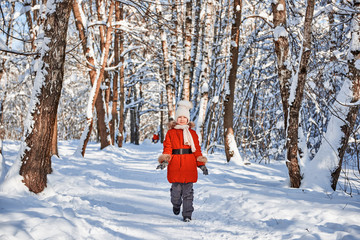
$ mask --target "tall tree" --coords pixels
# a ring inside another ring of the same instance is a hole
[[[114,49],[115,53],[115,61],[119,67],[118,71],[115,73],[119,75],[118,76],[119,86],[119,117],[118,128],[117,141],[118,147],[122,147],[123,142],[124,138],[124,110],[125,102],[124,83],[125,79],[124,56],[123,57],[124,50],[124,31],[120,29],[116,30],[114,45],[115,44],[116,48]],[[117,1],[115,7],[115,19],[119,28],[119,23],[124,20],[124,14],[123,3]]]
[[[105,71],[105,67],[107,66],[109,51],[112,41],[112,35],[113,29],[112,24],[113,12],[115,7],[114,1],[111,1],[107,16],[108,16],[106,27],[106,31],[99,31],[105,34],[105,36],[102,36],[100,42],[105,41],[100,45],[102,45],[100,62],[98,67],[94,70],[95,62],[95,56],[92,55],[93,52],[89,44],[84,44],[89,42],[85,40],[81,42],[83,42],[83,49],[84,53],[87,58],[89,67],[93,70],[89,72],[92,84],[92,88],[91,93],[89,97],[87,113],[87,120],[85,129],[81,138],[80,144],[77,151],[80,151],[82,156],[84,156],[87,144],[88,143],[93,125],[93,112],[96,105],[96,107],[98,118],[101,122],[98,124],[99,128],[99,132],[102,133],[100,138],[101,142],[101,149],[109,145],[110,145],[108,128],[105,123],[105,112],[104,105],[102,99],[102,93],[100,89],[101,83],[103,82]],[[84,24],[84,20],[82,20],[81,8],[75,0],[73,6],[73,11],[76,18],[77,26],[78,30],[81,29],[79,32],[81,39],[85,39]]]
[[[112,116],[110,127],[111,139],[112,139],[113,146],[118,139],[114,139],[117,138],[116,133],[115,135],[117,124],[119,123],[118,112],[117,110],[119,97],[118,85],[120,81],[119,80],[119,73],[121,69],[122,65],[122,63],[120,67],[120,57],[122,53],[122,49],[120,47],[121,30],[119,29],[120,23],[122,16],[121,7],[120,5],[121,3],[117,1],[115,4],[115,22],[116,22],[115,26],[114,51],[114,64],[116,68],[113,80],[113,103],[111,112]],[[118,133],[121,134],[123,133]]]
[[[341,171],[344,157],[347,149],[350,136],[354,133],[354,128],[356,121],[357,115],[359,114],[360,86],[360,70],[359,66],[360,60],[360,47],[358,43],[360,42],[360,0],[356,0],[352,2],[354,10],[355,10],[352,17],[351,42],[350,49],[350,53],[348,61],[349,71],[349,78],[352,84],[352,98],[349,106],[347,106],[348,114],[347,112],[345,120],[340,127],[342,133],[341,135],[340,145],[337,149],[338,153],[338,162],[335,166],[331,171],[331,187],[335,192],[337,185],[338,181]]]
[[[302,154],[298,144],[299,128],[299,117],[303,96],[305,83],[306,81],[308,69],[307,70],[311,51],[311,44],[312,24],[315,4],[315,0],[307,0],[307,4],[305,16],[303,35],[302,49],[300,57],[299,67],[295,76],[293,76],[291,88],[294,92],[290,92],[289,99],[289,121],[287,129],[287,141],[286,145],[287,153],[287,159],[286,164],[288,169],[290,180],[290,186],[295,188],[299,188],[301,184],[302,177],[300,172],[300,168],[298,156]]]
[[[236,143],[235,138],[235,134],[233,128],[233,118],[234,108],[233,110],[234,102],[235,86],[237,74],[238,64],[239,47],[240,41],[239,42],[240,32],[241,17],[242,7],[242,0],[234,0],[234,4],[233,9],[234,17],[231,30],[231,45],[230,49],[231,53],[230,62],[231,62],[230,73],[227,80],[228,89],[227,89],[224,102],[224,141],[226,158],[228,162],[232,159],[241,160],[241,159]]]
[[[0,169],[0,179],[1,179],[5,164],[2,154],[2,141],[5,134],[5,129],[3,125],[4,108],[4,104],[6,97],[6,89],[6,84],[3,84],[3,77],[7,71],[6,68],[6,62],[7,58],[5,57],[8,53],[4,53],[4,57],[2,54],[2,59],[0,63]],[[3,16],[5,24],[7,25],[5,46],[9,47],[11,44],[11,36],[13,24],[13,18],[12,16],[9,20],[7,24],[5,21],[5,17]],[[15,9],[15,4],[13,1],[10,6],[10,10],[9,15],[13,16]]]
[[[211,73],[210,67],[212,55],[212,48],[213,32],[212,30],[214,26],[214,4],[213,0],[207,0],[205,10],[206,11],[205,18],[205,23],[203,27],[203,37],[201,49],[201,59],[203,60],[203,64],[200,65],[201,72],[200,79],[196,79],[196,83],[194,84],[195,90],[194,97],[195,103],[199,92],[197,89],[201,83],[200,90],[200,100],[199,109],[196,122],[196,129],[198,132],[200,143],[202,142],[204,131],[203,126],[204,128],[204,123],[206,111],[208,103],[208,84],[210,76],[210,71]],[[194,108],[197,108],[197,104],[194,103]]]
[[[174,97],[175,99],[173,88],[174,88],[174,84],[173,84],[171,79],[170,72],[169,46],[166,33],[165,31],[166,27],[162,24],[159,26],[160,30],[161,44],[162,53],[163,67],[161,70],[162,74],[161,75],[163,80],[164,80],[166,88],[166,94],[168,106],[168,120],[174,117]],[[159,21],[161,24],[161,19],[163,18],[162,13],[162,9],[159,1],[157,1],[157,9],[156,7],[158,18],[159,16]]]
[[[25,131],[25,141],[22,148],[21,159],[22,163],[19,174],[23,176],[23,181],[30,191],[37,193],[41,192],[47,185],[47,174],[52,173],[51,164],[51,138],[57,113],[57,110],[61,92],[64,73],[64,69],[66,42],[67,31],[71,8],[71,0],[55,0],[52,6],[47,5],[45,13],[41,15],[42,22],[39,36],[43,39],[38,39],[40,43],[36,50],[41,54],[36,63],[36,76],[29,109]]]
[[[287,128],[288,121],[289,97],[290,92],[289,89],[289,81],[291,77],[291,73],[290,66],[286,65],[290,63],[289,58],[289,46],[288,35],[286,29],[285,30],[287,17],[286,10],[286,4],[285,0],[280,0],[272,3],[273,20],[274,28],[274,37],[275,51],[277,58],[277,66],[278,76],[280,84],[280,89],[282,101],[283,110],[284,114],[284,121],[285,131]]]
[[[170,82],[166,84],[166,88],[168,116],[168,120],[175,117],[175,84],[177,80],[177,60],[178,56],[177,51],[178,45],[179,25],[178,16],[178,12],[177,8],[179,0],[172,0],[171,9],[171,13],[172,31],[170,49],[170,58],[171,66],[169,74],[170,76]]]
[[[192,34],[192,4],[193,4],[192,0],[187,0],[186,2],[185,19],[185,24],[184,55],[184,69],[183,90],[182,99],[190,101],[191,93],[191,87],[190,76],[192,75],[191,62],[191,55],[192,37],[191,32]]]

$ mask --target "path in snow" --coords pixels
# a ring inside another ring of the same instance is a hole
[[[199,181],[194,185],[195,193],[193,221],[189,223],[181,222],[181,215],[173,216],[169,193],[170,184],[166,181],[166,171],[156,170],[157,157],[161,152],[161,145],[146,142],[139,146],[125,144],[124,148],[109,147],[100,152],[98,144],[89,144],[84,159],[72,156],[78,141],[60,142],[60,159],[53,158],[53,173],[48,178],[48,187],[43,193],[36,195],[25,192],[13,193],[8,190],[0,192],[0,239],[130,239],[302,239],[360,239],[360,197],[356,195],[352,198],[339,191],[330,195],[302,189],[291,189],[287,187],[286,169],[284,163],[274,163],[267,165],[253,163],[248,166],[239,166],[225,163],[225,157],[219,153],[207,156],[209,160],[208,167],[210,175],[206,176],[199,173]],[[7,140],[4,144],[5,157],[7,165],[11,165],[16,156],[18,144]]]

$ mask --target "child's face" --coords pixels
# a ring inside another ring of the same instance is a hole
[[[188,119],[184,116],[179,116],[177,119],[177,123],[180,125],[186,125],[188,123]]]

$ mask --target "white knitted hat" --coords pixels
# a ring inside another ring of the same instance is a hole
[[[194,105],[190,102],[186,100],[183,100],[178,103],[178,107],[175,113],[175,121],[177,121],[177,118],[180,116],[185,116],[190,122],[190,111],[189,111],[193,106]]]

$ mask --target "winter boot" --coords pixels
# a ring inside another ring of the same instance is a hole
[[[180,208],[174,207],[173,208],[173,212],[175,215],[179,215],[180,211]]]
[[[190,222],[191,221],[191,217],[185,217],[184,215],[183,220],[185,222]]]

